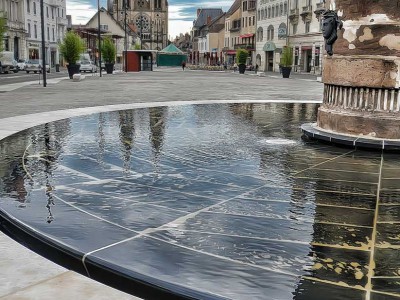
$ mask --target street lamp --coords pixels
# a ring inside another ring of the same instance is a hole
[[[41,20],[41,32],[42,56],[42,71],[41,69],[43,76],[43,87],[46,87],[47,85],[47,79],[46,70],[47,72],[46,65],[46,57],[45,40],[45,36],[44,17],[44,5],[43,0],[40,0]]]
[[[101,59],[101,42],[100,25],[100,0],[97,1],[98,5],[98,45],[99,61],[100,73],[100,77],[102,77]],[[42,1],[44,0],[40,0]]]
[[[127,54],[128,46],[127,29],[127,0],[126,0],[124,6],[124,11],[125,17],[124,21],[125,33],[125,58],[124,56],[125,62],[125,70],[126,74],[128,72],[127,67],[128,69],[128,57],[127,59],[128,53]]]

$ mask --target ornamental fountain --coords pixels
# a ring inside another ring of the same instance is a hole
[[[324,86],[323,103],[319,109],[317,124],[303,124],[302,129],[306,136],[316,139],[359,147],[386,149],[400,149],[400,48],[400,0],[326,0],[325,9],[317,13],[322,16],[323,32],[326,43],[325,49],[327,53],[324,60],[323,80]]]

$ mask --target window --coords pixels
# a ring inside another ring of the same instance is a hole
[[[310,22],[306,22],[305,25],[305,33],[309,33],[310,31]]]
[[[61,17],[64,18],[64,10],[62,8],[62,13]]]
[[[54,10],[53,6],[51,10],[52,18],[54,21]]]
[[[287,27],[285,23],[281,23],[279,26],[278,31],[278,39],[285,39],[287,36]]]
[[[49,18],[49,10],[47,5],[46,10],[46,17]]]
[[[269,7],[268,10],[268,18],[271,18],[271,7]]]
[[[272,9],[271,18],[274,18],[275,16],[275,8],[273,5]]]
[[[287,1],[286,3],[285,1],[284,8],[284,15],[287,15],[288,11]]]
[[[51,28],[47,27],[47,39],[50,40],[50,29]]]
[[[261,27],[260,26],[257,30],[257,39],[260,43],[261,42],[263,41],[263,28]]]
[[[268,28],[267,33],[267,39],[270,41],[274,39],[274,28],[271,24]]]
[[[37,38],[37,26],[38,25],[34,24],[34,37]]]
[[[293,34],[296,34],[297,32],[297,24],[293,24]]]
[[[258,21],[260,21],[261,13],[260,9],[259,11],[258,9]]]
[[[30,13],[30,0],[28,0],[26,1],[27,5],[27,12]]]
[[[33,2],[33,12],[35,16],[36,14],[36,2]]]
[[[316,67],[319,67],[320,63],[320,47],[316,47],[315,50],[315,63],[314,63]]]
[[[52,40],[55,41],[55,30],[56,29],[52,28]]]
[[[31,37],[31,25],[32,24],[28,23],[28,37]]]

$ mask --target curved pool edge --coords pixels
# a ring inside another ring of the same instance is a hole
[[[165,299],[188,300],[196,299],[213,300],[226,300],[227,298],[205,293],[171,283],[160,280],[154,277],[148,276],[138,273],[134,276],[130,276],[114,264],[99,260],[91,259],[89,255],[83,263],[86,254],[75,250],[56,241],[37,231],[30,228],[15,218],[0,209],[0,232],[2,232],[18,243],[33,251],[43,257],[67,269],[128,294],[145,299]]]

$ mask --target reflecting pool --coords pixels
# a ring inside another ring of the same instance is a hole
[[[316,121],[317,104],[214,104],[148,108],[96,114],[67,119],[31,128],[0,141],[0,216],[4,221],[1,229],[42,254],[81,273],[143,297],[152,289],[168,291],[175,295],[203,299],[305,299],[309,300],[332,299],[400,299],[400,161],[396,155],[347,149],[301,140],[300,124]],[[148,284],[149,289],[122,287],[111,280],[111,276]],[[34,241],[18,237],[15,226],[32,236]],[[44,251],[41,242],[52,247]]]

